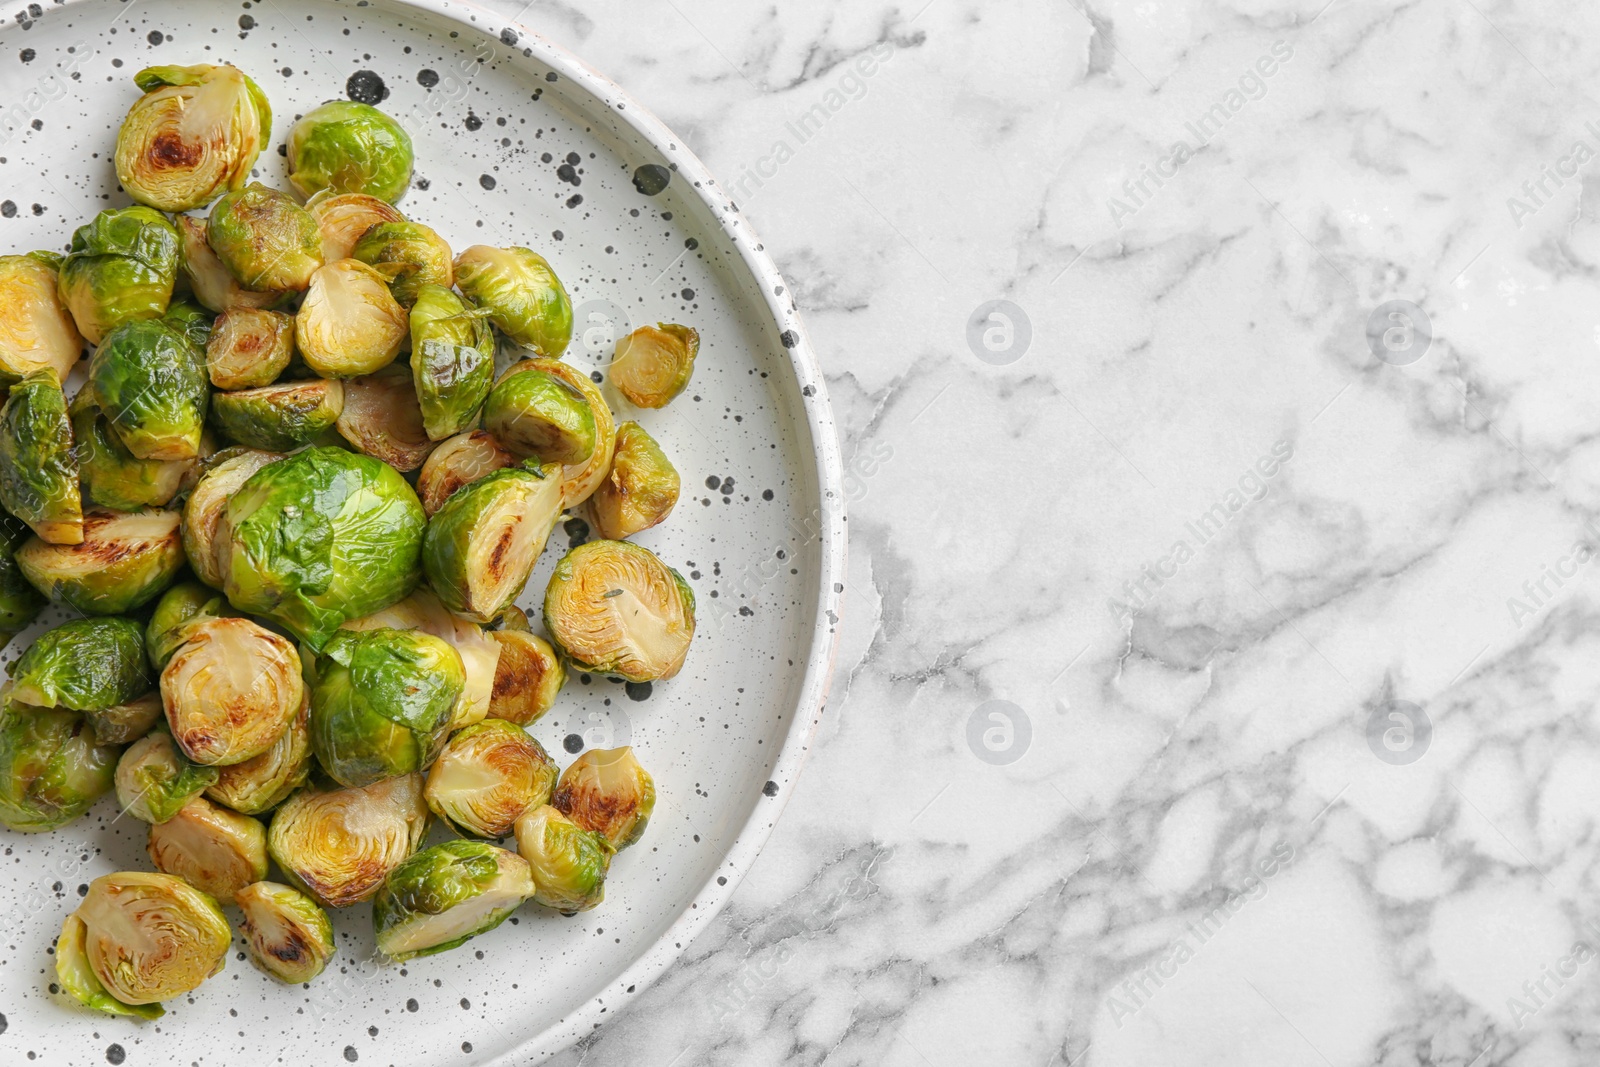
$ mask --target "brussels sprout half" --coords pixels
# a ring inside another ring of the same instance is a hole
[[[271,114],[265,95],[247,76],[233,66],[151,66],[134,75],[136,83],[145,94],[130,109],[118,133],[114,159],[119,181],[134,201],[169,212],[182,212],[206,205],[225,190],[241,188],[270,134]]]
[[[438,441],[472,427],[493,384],[495,347],[492,329],[481,312],[472,310],[450,289],[426,284],[419,289],[410,313],[411,365],[417,398],[422,412],[424,428],[430,438]]]
[[[238,447],[223,450],[211,458],[185,504],[182,526],[182,537],[186,555],[193,570],[202,581],[218,590],[224,587],[222,564],[228,550],[227,530],[220,529],[228,504],[244,483],[260,468],[285,458],[282,454]]]
[[[123,812],[148,823],[156,824],[171,818],[186,804],[216,781],[217,769],[196,764],[186,758],[165,729],[158,729],[133,743],[122,754],[115,767],[114,781],[118,802]]]
[[[540,369],[520,365],[501,377],[490,392],[484,405],[483,426],[505,447],[520,456],[567,465],[585,464],[594,453],[597,443],[596,417],[584,395],[560,378]]]
[[[411,592],[421,579],[420,553],[426,519],[413,490],[393,468],[373,459],[334,448],[314,447],[256,471],[227,504],[225,520],[229,542],[218,550],[228,596],[237,609],[274,618],[318,650],[344,621],[377,611]]]
[[[363,233],[353,247],[350,256],[377,269],[389,282],[391,292],[398,303],[408,308],[416,302],[420,289],[425,286],[442,287],[448,291],[454,280],[452,252],[447,243],[431,228],[411,221],[378,223]]]
[[[494,839],[511,833],[517,819],[532,809],[551,802],[551,794],[557,780],[558,768],[543,747],[519,726],[497,719],[489,719],[455,732],[429,771],[424,797],[433,813],[467,834]]]
[[[572,549],[558,564],[548,586],[544,603],[544,625],[560,649],[586,670],[617,675],[634,682],[665,680],[676,675],[684,662],[695,628],[693,592],[681,576],[647,549],[626,541],[596,540]]]
[[[158,692],[151,692],[127,702],[105,709],[83,713],[85,719],[94,731],[95,737],[101,745],[127,745],[147,735],[162,718],[164,710]]]
[[[205,349],[208,375],[212,385],[219,390],[236,390],[269,385],[276,380],[289,364],[294,354],[294,317],[286,313],[249,307],[233,307],[219,314]]]
[[[596,446],[586,462],[566,465],[563,472],[562,507],[573,508],[587,500],[604,479],[612,464],[614,448],[615,428],[613,416],[595,383],[577,368],[558,359],[529,359],[512,365],[499,377],[497,388],[515,375],[537,371],[556,377],[583,396],[594,416],[596,432]]]
[[[416,850],[427,831],[428,811],[423,801],[421,775],[411,774],[389,779],[361,789],[304,789],[290,797],[275,811],[268,833],[269,854],[295,885],[325,907],[344,907],[373,897],[388,874]]]
[[[397,470],[409,472],[418,468],[434,448],[434,443],[427,434],[410,372],[404,366],[394,365],[345,383],[345,402],[336,423],[339,434],[357,450],[382,461]]]
[[[94,879],[74,914],[84,923],[84,954],[93,973],[110,995],[127,1006],[151,1004],[189,992],[223,967],[232,932],[219,906],[209,895],[168,874],[120,871]]]
[[[604,837],[577,825],[553,806],[543,805],[526,813],[517,820],[514,829],[519,853],[530,864],[535,890],[532,900],[568,915],[593,908],[603,900],[605,880],[613,851]]]
[[[56,974],[60,987],[82,1005],[108,1014],[129,1016],[149,1020],[163,1017],[164,1009],[158,1004],[132,1005],[123,1003],[108,993],[89,963],[86,942],[88,927],[75,912],[66,917],[55,947]]]
[[[301,117],[291,129],[288,140],[289,180],[302,195],[308,197],[326,188],[341,193],[363,193],[391,202],[398,200],[409,186],[413,163],[412,140],[397,121],[372,106],[354,101],[329,101]]]
[[[482,841],[454,840],[420,851],[390,873],[373,902],[373,919],[378,949],[393,959],[404,960],[446,951],[498,926],[535,892],[529,863],[514,853]]]
[[[457,287],[475,304],[490,310],[492,323],[518,344],[535,350],[544,357],[559,357],[570,342],[572,330],[572,309],[568,294],[548,262],[535,252],[522,247],[500,248],[477,244],[456,255],[455,271]]]
[[[666,519],[676,505],[680,490],[679,474],[654,439],[636,422],[621,423],[616,430],[614,455],[610,471],[590,498],[589,505],[597,532],[605,539],[620,540],[659,524]]]
[[[326,189],[309,198],[305,206],[317,221],[322,235],[325,261],[332,262],[350,257],[356,243],[367,230],[381,223],[407,221],[402,213],[384,200],[362,193],[337,193]]]
[[[145,642],[148,660],[157,672],[164,668],[171,657],[191,636],[194,629],[213,619],[232,614],[221,594],[214,589],[197,581],[185,581],[169,588],[158,602],[145,629]]]
[[[175,741],[191,760],[206,765],[224,766],[243,762],[268,751],[287,729],[300,708],[304,694],[301,660],[290,641],[245,618],[219,618],[194,626],[159,676],[162,698]]]
[[[526,726],[536,721],[549,711],[566,680],[566,671],[555,649],[542,637],[522,629],[508,627],[490,632],[491,636],[501,647],[496,669],[493,693],[489,708],[489,717]]]
[[[181,242],[177,228],[163,214],[146,206],[104,210],[74,233],[70,249],[58,272],[59,301],[68,308],[80,333],[91,345],[100,345],[108,331],[125,322],[162,317],[170,303],[180,263]]]
[[[270,811],[307,782],[312,768],[309,723],[310,694],[307,690],[300,710],[282,735],[265,753],[246,761],[220,768],[217,781],[205,791],[207,797],[244,814],[255,815]]]
[[[206,234],[209,247],[237,281],[247,289],[282,293],[306,289],[323,262],[320,231],[314,218],[289,195],[256,182],[222,196],[208,215]]]
[[[342,382],[318,378],[305,381],[283,382],[235,392],[218,393],[212,399],[212,418],[219,431],[240,444],[253,448],[286,452],[312,441],[335,424],[344,408],[345,388]]]
[[[692,375],[699,342],[698,332],[686,326],[662,323],[655,327],[643,326],[617,342],[614,358],[609,368],[609,379],[629,401],[639,407],[654,409],[664,407],[686,387]]]
[[[128,702],[152,689],[153,683],[145,658],[142,626],[133,620],[114,616],[73,620],[43,633],[10,667],[14,700],[37,707],[63,707],[79,711],[98,711]]]
[[[0,505],[50,543],[77,544],[83,539],[78,465],[66,399],[53,370],[38,370],[13,386],[0,412]]]
[[[262,971],[286,984],[309,983],[322,972],[335,951],[333,929],[326,913],[308,896],[291,887],[271,882],[259,881],[236,892],[232,898],[243,913],[241,929],[251,961]]]
[[[653,780],[636,759],[631,746],[615,749],[586,751],[563,772],[549,802],[579,826],[603,836],[615,852],[638,842],[652,814],[656,796]]]
[[[16,552],[16,561],[25,576],[43,595],[66,603],[84,614],[117,615],[140,607],[170,586],[185,562],[179,529],[180,515],[175,511],[150,509],[133,512],[92,509],[83,517],[83,541],[74,545],[49,544],[35,535]]]
[[[231,900],[237,892],[267,876],[268,866],[265,827],[257,820],[211,803],[203,797],[194,797],[170,819],[150,826],[147,849],[156,870],[183,878],[192,885],[221,901]]]
[[[455,730],[482,720],[487,715],[495,682],[500,646],[480,625],[448,610],[431,590],[420,588],[401,600],[377,612],[343,623],[343,629],[362,631],[383,628],[416,629],[450,643],[463,661],[465,682],[448,727]]]
[[[89,375],[93,398],[121,443],[137,458],[159,460],[190,460],[199,454],[209,392],[203,361],[184,334],[160,320],[138,320],[122,324],[108,333],[90,360]]]
[[[510,468],[493,473],[455,492],[428,522],[423,542],[422,562],[430,584],[445,606],[484,624],[497,618],[521,592],[561,512],[559,468],[552,463],[540,469]]]
[[[0,821],[16,832],[52,831],[82,816],[98,798],[111,790],[119,749],[101,742],[79,715],[70,711],[27,707],[7,698],[0,714]]]
[[[409,330],[407,313],[390,293],[385,279],[373,268],[354,259],[342,259],[321,266],[310,279],[310,287],[296,315],[296,345],[307,366],[320,377],[347,378],[370,374],[391,364],[401,351]]]
[[[9,642],[10,638],[30,624],[45,606],[46,600],[24,576],[15,559],[15,553],[30,533],[23,523],[0,511],[0,648]]]
[[[94,402],[91,388],[86,387],[75,396],[69,408],[75,442],[75,452],[84,493],[88,501],[109,508],[128,511],[170,503],[196,476],[201,457],[182,460],[141,459],[133,455],[111,429],[109,423]],[[210,445],[202,434],[200,451],[203,455]]]
[[[180,214],[176,221],[182,244],[182,271],[197,301],[209,310],[219,313],[236,308],[272,308],[281,304],[292,294],[244,289],[208,244],[206,220]]]
[[[83,352],[84,342],[71,316],[59,297],[57,268],[33,255],[0,255],[0,385],[10,385],[41,369],[53,370],[59,380],[64,380]]]
[[[435,759],[446,737],[453,711],[464,685],[464,667],[457,651],[442,639],[415,630],[381,629],[339,632],[330,640],[316,659],[310,721],[312,746],[326,774],[347,787],[362,787],[389,777],[423,770]]]
[[[498,444],[493,435],[485,431],[477,430],[453,436],[440,443],[429,455],[419,473],[417,488],[425,513],[431,516],[460,488],[493,472],[516,464],[517,458]]]

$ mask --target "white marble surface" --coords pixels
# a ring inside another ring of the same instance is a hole
[[[795,289],[824,365],[855,469],[847,634],[819,743],[773,840],[723,916],[648,993],[556,1063],[576,1064],[1169,1065],[1573,1065],[1594,1062],[1600,993],[1595,814],[1600,811],[1600,610],[1589,566],[1600,492],[1600,113],[1590,95],[1600,9],[1549,0],[1091,2],[535,0],[523,21],[573,48],[665,118],[738,195]],[[968,315],[997,298],[1024,310],[1032,341],[980,361],[968,340]],[[1366,336],[1372,310],[1395,298],[1421,306],[1432,334],[1390,332],[1380,360]],[[1027,717],[1009,731],[976,709],[999,699]]]

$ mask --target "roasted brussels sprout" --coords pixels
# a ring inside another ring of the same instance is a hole
[[[159,1018],[165,1013],[160,1004],[132,1005],[123,1003],[108,993],[89,964],[86,942],[87,927],[75,912],[66,917],[55,947],[56,974],[60,987],[82,1005],[108,1014],[129,1016],[149,1020]]]
[[[434,285],[423,285],[417,294],[410,313],[411,365],[417,397],[422,410],[424,426],[430,438],[438,441],[472,427],[493,383],[495,347],[492,330],[481,311],[471,310],[452,290]]]
[[[604,882],[613,853],[604,837],[580,827],[548,803],[531,810],[517,820],[514,829],[519,853],[530,865],[535,888],[532,900],[569,915],[589,909],[600,903],[604,896]]]
[[[187,641],[195,629],[213,619],[232,614],[221,594],[214,589],[199,582],[187,581],[170,587],[159,600],[145,629],[145,646],[149,661],[157,673],[165,668],[173,653]]]
[[[202,581],[220,590],[224,585],[221,557],[229,552],[227,530],[221,528],[228,504],[251,475],[263,467],[285,458],[282,454],[238,447],[224,450],[210,460],[185,504],[182,526],[183,543],[190,566]]]
[[[544,748],[521,727],[498,719],[489,719],[455,732],[429,771],[424,797],[433,813],[468,834],[496,839],[512,832],[516,820],[527,811],[550,802],[559,771]]]
[[[221,313],[217,318],[209,341],[205,347],[208,375],[212,385],[219,390],[236,390],[265,386],[273,383],[289,364],[294,352],[294,317],[286,313],[249,307],[233,307]]]
[[[132,105],[119,131],[114,156],[119,183],[136,202],[176,214],[206,205],[227,189],[238,189],[245,183],[264,143],[270,138],[271,114],[266,97],[250,78],[233,66],[152,66],[135,74],[135,82],[145,95]]]
[[[187,640],[172,656],[160,676],[162,698],[175,741],[191,760],[209,766],[224,766],[243,762],[268,751],[288,728],[303,700],[302,663],[291,642],[245,618],[228,617],[211,620],[191,629]]]
[[[256,182],[226,194],[214,204],[207,220],[206,242],[234,278],[246,289],[281,293],[307,289],[315,271],[323,265],[320,231],[314,218],[289,195]]]
[[[350,378],[373,373],[395,361],[408,335],[408,315],[390,293],[385,280],[376,270],[352,258],[328,262],[311,277],[310,287],[296,315],[296,344],[303,360],[319,377]]]
[[[104,210],[74,233],[70,249],[59,270],[58,291],[60,302],[68,308],[80,333],[90,344],[99,345],[110,330],[125,322],[162,317],[170,303],[180,263],[180,239],[177,229],[164,215],[146,206]]]
[[[12,386],[0,413],[0,505],[35,531],[41,538],[57,544],[78,544],[83,537],[78,465],[66,399],[54,372],[47,369],[35,372]]]
[[[382,461],[397,470],[409,472],[418,468],[434,448],[434,442],[428,437],[410,372],[404,366],[392,365],[370,374],[345,382],[345,402],[336,423],[339,434],[357,450]]]
[[[0,255],[0,385],[10,385],[41,369],[53,370],[59,380],[64,380],[83,352],[84,341],[58,293],[58,274],[56,266],[34,255]]]
[[[163,717],[163,706],[158,692],[151,692],[128,702],[98,711],[83,713],[98,742],[103,745],[127,745],[147,735]]]
[[[115,784],[118,802],[124,813],[153,824],[165,822],[217,780],[217,769],[194,763],[185,757],[166,730],[158,729],[137,740],[124,751],[115,766]]]
[[[15,560],[31,584],[51,599],[63,601],[84,614],[115,615],[135,609],[167,589],[184,563],[177,511],[151,509],[132,513],[95,509],[83,516],[83,540],[77,545],[52,545],[35,536],[18,549]]]
[[[620,540],[658,524],[667,518],[678,500],[680,489],[679,474],[654,439],[635,422],[624,422],[616,428],[615,451],[610,472],[595,491],[589,502],[596,530],[603,538]]]
[[[0,822],[18,833],[52,831],[82,816],[96,800],[111,790],[119,749],[101,742],[80,716],[72,711],[27,707],[7,698],[0,714]]]
[[[408,774],[359,789],[304,789],[290,797],[275,812],[269,830],[268,844],[271,857],[296,885],[326,907],[344,907],[372,897],[390,872],[415,851],[426,833],[428,812],[423,800],[421,774]]]
[[[663,680],[676,676],[684,661],[695,629],[693,592],[681,576],[646,548],[625,541],[597,540],[574,548],[559,562],[547,588],[544,604],[544,626],[567,656],[588,671],[618,675],[632,682]]]
[[[656,327],[642,326],[619,341],[609,371],[610,380],[631,403],[644,408],[662,408],[680,393],[691,378],[699,343],[698,333],[694,329],[676,324],[660,324]]]
[[[215,315],[207,309],[185,296],[175,296],[169,304],[166,314],[162,317],[163,321],[184,335],[197,352],[202,353],[206,351],[215,321]]]
[[[447,610],[431,590],[420,588],[405,598],[375,613],[343,623],[345,629],[363,631],[382,628],[415,629],[442,639],[453,646],[463,661],[465,682],[456,707],[452,713],[449,728],[455,730],[482,720],[487,715],[495,680],[500,647],[480,625]]]
[[[37,707],[62,707],[79,711],[98,711],[128,702],[150,690],[154,684],[146,665],[142,626],[129,618],[106,617],[72,620],[43,633],[11,666],[14,700]]]
[[[326,189],[308,199],[305,206],[317,221],[322,235],[325,261],[332,262],[350,257],[356,243],[367,230],[382,223],[406,221],[404,215],[390,204],[376,197],[360,193],[336,193]]]
[[[428,522],[421,560],[429,582],[445,606],[482,623],[492,622],[520,594],[561,512],[559,467],[551,463],[537,470],[510,467],[481,478],[452,495]]]
[[[209,310],[219,313],[236,308],[273,308],[284,302],[292,294],[251,290],[243,287],[208,244],[206,220],[180,214],[176,221],[182,244],[182,270],[197,301]]]
[[[576,368],[558,359],[530,359],[514,364],[500,376],[497,387],[515,375],[539,371],[558,378],[583,396],[594,416],[596,431],[596,447],[586,461],[565,466],[563,473],[562,506],[570,509],[587,500],[604,479],[612,464],[615,432],[613,416],[599,390],[591,379]]]
[[[373,919],[378,949],[393,959],[404,960],[446,951],[498,926],[535,892],[529,863],[516,854],[482,841],[453,840],[425,849],[405,861],[389,874],[373,903]]]
[[[177,496],[196,474],[200,459],[172,460],[140,459],[132,454],[115,434],[92,398],[92,389],[86,388],[78,393],[69,406],[75,442],[75,453],[84,494],[90,503],[131,512],[152,505],[164,505]],[[208,446],[203,436],[200,451],[205,452]]]
[[[250,884],[265,879],[268,869],[265,827],[255,819],[211,803],[202,796],[191,799],[170,819],[150,826],[147,849],[156,870],[180,877],[218,900],[226,901]]]
[[[391,202],[398,200],[409,186],[413,163],[413,147],[409,136],[397,121],[370,105],[351,101],[329,101],[305,115],[291,128],[288,140],[289,180],[306,197],[328,188],[339,193],[363,193]]]
[[[566,679],[566,671],[553,647],[541,637],[526,630],[507,626],[490,633],[500,646],[500,656],[497,664],[493,693],[488,712],[490,717],[526,726],[536,721],[549,711]]]
[[[448,290],[454,279],[452,253],[447,243],[429,227],[410,221],[378,223],[361,235],[349,256],[373,267],[389,281],[391,292],[398,303],[408,308],[415,304],[422,286],[438,286]]]
[[[256,815],[269,811],[306,783],[312,768],[309,728],[309,690],[303,699],[301,708],[282,735],[265,753],[244,762],[219,768],[217,780],[205,793],[209,798],[244,814]]]
[[[656,796],[653,780],[636,759],[631,746],[607,750],[592,749],[583,753],[562,774],[549,803],[577,824],[606,838],[613,851],[619,851],[637,842],[642,835],[653,811]]]
[[[413,490],[393,468],[371,458],[328,447],[314,447],[258,470],[237,492],[226,509],[227,547],[218,552],[227,596],[237,609],[273,617],[318,651],[345,620],[373,613],[411,592],[419,582],[421,546],[426,519]]]
[[[359,788],[383,779],[425,769],[437,755],[445,740],[452,713],[464,685],[464,668],[459,654],[445,640],[414,630],[376,629],[338,632],[317,656],[311,702],[311,744],[324,771],[342,785]]]
[[[417,488],[426,514],[433,515],[453,493],[464,486],[495,471],[514,465],[518,461],[514,455],[500,446],[491,433],[476,430],[455,435],[439,443],[428,456],[419,473]]]
[[[304,381],[283,382],[240,391],[217,393],[212,400],[213,422],[224,435],[246,446],[264,450],[289,451],[313,440],[334,425],[344,407],[345,388],[342,382],[318,378]]]
[[[203,360],[182,333],[160,320],[137,320],[122,324],[108,333],[90,360],[89,375],[93,398],[117,438],[137,458],[159,460],[187,460],[199,455],[209,392]]]
[[[30,624],[38,615],[46,603],[45,599],[26,578],[15,560],[15,554],[28,535],[28,527],[0,511],[0,648],[9,642],[10,638]]]
[[[105,992],[124,1005],[148,1005],[192,991],[205,979],[222,970],[231,940],[231,929],[219,906],[211,897],[177,877],[160,873],[122,872],[96,877],[73,915],[83,924],[82,953]]]
[[[457,255],[454,266],[457,286],[474,303],[491,311],[491,322],[518,344],[535,350],[544,357],[559,357],[568,345],[572,331],[572,310],[568,294],[546,259],[524,247],[500,248],[476,244]]]
[[[259,881],[238,891],[233,898],[243,913],[241,929],[251,961],[265,973],[287,984],[307,983],[321,974],[336,949],[332,926],[325,912],[308,896],[290,887],[273,882]]]
[[[501,377],[490,392],[484,405],[483,425],[504,447],[521,456],[566,465],[585,464],[594,453],[597,443],[596,415],[584,396],[561,379],[540,369],[520,365]]]

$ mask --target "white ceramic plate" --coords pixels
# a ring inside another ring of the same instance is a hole
[[[826,693],[843,582],[844,522],[838,455],[823,382],[780,276],[727,198],[673,135],[606,79],[523,26],[454,0],[267,0],[258,4],[194,0],[18,0],[0,35],[0,250],[61,249],[97,209],[126,204],[109,161],[118,122],[137,94],[131,75],[146,65],[231,61],[252,75],[272,99],[274,135],[259,164],[260,180],[288,189],[279,148],[294,118],[324,100],[354,94],[403,119],[417,144],[415,184],[399,206],[461,248],[473,243],[527,245],[548,255],[573,295],[582,334],[566,357],[585,370],[603,368],[615,330],[658,321],[684,321],[700,330],[702,349],[690,389],[666,410],[634,413],[608,388],[620,418],[635,417],[661,441],[683,476],[683,498],[667,524],[637,537],[689,577],[699,600],[699,629],[683,673],[644,697],[604,678],[574,679],[535,733],[563,763],[576,746],[633,745],[656,780],[660,798],[646,838],[615,861],[602,907],[569,919],[526,906],[513,921],[455,951],[399,967],[375,962],[367,905],[336,914],[339,958],[310,988],[280,986],[235,953],[222,972],[151,1024],[88,1013],[53,991],[52,942],[88,880],[115,869],[148,869],[144,828],[105,799],[87,817],[53,835],[0,834],[0,912],[8,921],[0,969],[0,1064],[290,1064],[481,1065],[531,1062],[590,1031],[665,967],[726,900],[769,833],[803,759]],[[523,605],[535,605],[568,537],[559,526]],[[9,661],[38,629],[63,619],[53,612],[6,650]]]

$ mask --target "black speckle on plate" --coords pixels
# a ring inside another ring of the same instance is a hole
[[[644,164],[636,169],[633,176],[633,183],[637,191],[645,195],[652,196],[657,195],[667,188],[671,175],[668,169],[657,164]]]
[[[469,112],[464,121],[464,127],[470,131],[476,131],[482,127],[483,123],[481,119],[473,113]]]
[[[581,751],[584,746],[583,738],[578,733],[567,734],[563,741],[563,747],[568,753],[575,754]]]
[[[113,1043],[107,1048],[105,1056],[108,1063],[115,1065],[119,1065],[123,1064],[126,1058],[126,1052],[120,1044]]]
[[[162,44],[165,39],[164,34],[158,30],[153,30],[148,34],[147,39],[150,44],[154,46]]]
[[[417,75],[417,82],[425,88],[431,89],[439,83],[440,77],[436,71],[426,68],[419,71]]]
[[[643,701],[649,699],[652,694],[652,686],[650,682],[627,682],[624,687],[629,698],[634,701]]]
[[[777,795],[779,791],[778,785],[773,781],[768,780],[763,787],[762,791],[765,796],[769,797],[773,797]]]
[[[496,186],[497,182],[493,176],[486,174],[482,174],[479,179],[479,183],[482,188],[486,190],[493,190]]]
[[[361,70],[352,74],[347,81],[345,87],[348,98],[354,101],[370,105],[376,105],[388,97],[389,91],[380,75],[370,70]]]
[[[785,348],[793,349],[798,343],[798,336],[796,332],[792,330],[785,330],[780,336],[780,340]]]
[[[17,213],[17,205],[8,199],[0,203],[0,216],[7,218],[15,217]]]
[[[343,1051],[343,1055],[346,1061],[351,1062],[357,1062],[359,1058],[358,1052],[354,1046],[347,1045]]]
[[[241,30],[248,31],[255,28],[256,22],[251,14],[242,14],[238,20],[238,24]]]
[[[20,53],[20,58],[23,63],[30,63],[36,58],[36,51],[32,48],[23,48]]]
[[[583,203],[583,196],[580,194],[573,194],[566,202],[566,206],[569,208],[575,208]]]
[[[514,46],[518,40],[518,35],[514,29],[507,27],[502,30],[500,37],[501,42],[508,46]]]

